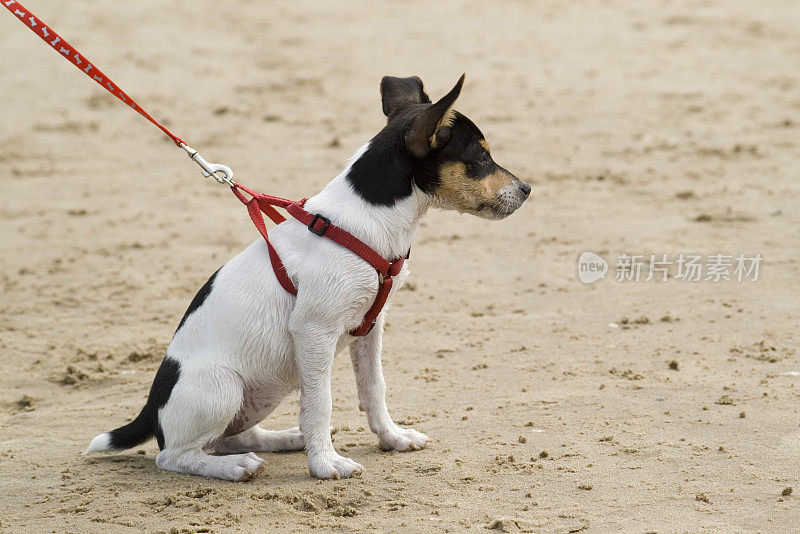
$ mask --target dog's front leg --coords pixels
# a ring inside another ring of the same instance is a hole
[[[382,336],[384,324],[384,313],[382,313],[372,331],[366,336],[359,338],[352,343],[350,347],[351,358],[355,374],[359,398],[359,406],[361,410],[366,412],[370,428],[379,438],[379,445],[381,449],[403,451],[417,450],[423,447],[429,438],[423,434],[413,429],[402,429],[392,421],[387,408],[385,398],[385,392],[386,388],[381,365]]]
[[[301,390],[299,424],[305,438],[309,470],[312,476],[324,479],[348,478],[362,471],[363,466],[336,453],[331,440],[330,424],[332,407],[331,392],[331,373],[338,334],[329,332],[312,324],[307,324],[299,331],[293,332]]]

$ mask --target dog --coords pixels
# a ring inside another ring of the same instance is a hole
[[[322,479],[348,478],[363,471],[363,466],[335,452],[331,437],[331,371],[335,355],[348,346],[356,379],[359,403],[382,450],[413,451],[424,447],[429,437],[413,429],[403,429],[392,421],[387,408],[381,362],[382,336],[386,310],[382,310],[370,332],[361,338],[351,335],[375,300],[378,283],[384,281],[369,263],[338,243],[318,236],[298,220],[290,219],[269,230],[269,238],[298,292],[296,296],[283,289],[270,263],[266,241],[259,239],[224,265],[197,292],[173,336],[140,414],[130,423],[94,438],[85,453],[129,449],[155,436],[160,450],[155,465],[166,470],[236,481],[252,478],[264,460],[254,453],[306,450],[310,475]],[[452,109],[464,82],[464,74],[450,92],[432,104],[419,77],[384,77],[379,86],[387,125],[353,155],[345,169],[320,192],[305,202],[306,211],[323,215],[386,258],[401,258],[408,254],[423,215],[432,207],[472,214],[488,219],[503,219],[519,208],[531,194],[531,187],[494,162],[484,135],[470,119]],[[288,393],[300,388],[299,427],[276,432],[258,426]],[[408,274],[407,262],[397,275],[388,299],[401,287]]]

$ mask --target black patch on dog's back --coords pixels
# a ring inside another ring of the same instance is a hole
[[[208,295],[213,287],[213,283],[219,271],[219,268],[206,282],[200,289],[194,297],[179,324],[176,330],[176,334],[184,324],[187,318],[202,305]]]

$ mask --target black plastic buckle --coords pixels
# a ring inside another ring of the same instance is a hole
[[[313,233],[319,236],[323,236],[330,224],[330,220],[327,218],[319,214],[315,214],[312,220],[308,225],[308,229]],[[323,220],[323,225],[318,231],[315,227],[318,220]]]

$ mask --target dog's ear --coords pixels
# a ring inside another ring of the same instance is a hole
[[[412,104],[431,103],[430,99],[424,91],[422,80],[416,76],[404,78],[386,76],[381,79],[380,89],[382,100],[382,106],[384,114],[388,117],[396,111],[408,105]]]
[[[459,95],[466,75],[463,74],[449,93],[426,109],[413,120],[406,136],[406,147],[413,156],[419,159],[424,157],[434,148],[446,144],[450,136],[450,127],[454,116],[451,108]]]

